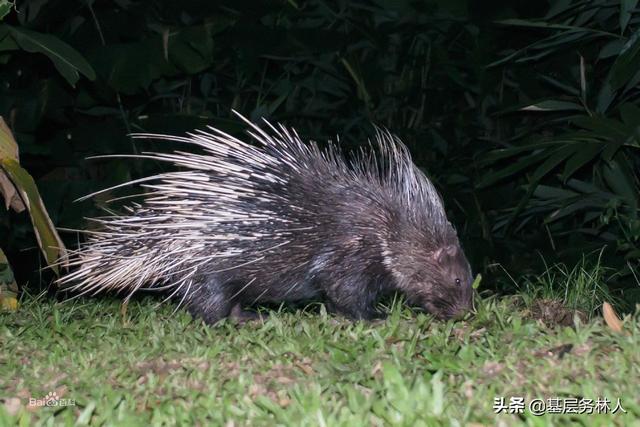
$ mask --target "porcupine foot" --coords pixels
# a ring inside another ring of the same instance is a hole
[[[246,322],[258,320],[268,317],[268,315],[266,314],[256,312],[242,309],[242,305],[240,303],[236,303],[232,308],[229,317],[233,318],[237,322],[241,324]]]
[[[372,307],[363,310],[361,307],[346,306],[342,304],[337,304],[330,300],[325,303],[328,313],[336,314],[353,320],[368,320],[368,321],[384,319],[387,317],[386,314]]]
[[[193,287],[185,299],[185,303],[188,310],[193,317],[202,319],[206,324],[213,325],[224,318],[229,317],[239,323],[244,323],[248,321],[258,320],[267,316],[256,312],[241,309],[243,305],[229,297],[225,291],[216,280],[209,278],[203,284]]]

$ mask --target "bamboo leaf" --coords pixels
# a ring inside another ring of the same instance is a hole
[[[626,140],[629,134],[628,130],[620,121],[600,116],[582,116],[580,117],[573,117],[572,122],[576,125],[594,132],[598,137],[614,141],[619,140]]]
[[[635,9],[638,3],[638,0],[620,0],[620,16],[619,20],[620,24],[620,32],[623,34],[631,18],[633,10]]]
[[[626,201],[629,211],[632,215],[637,216],[638,202],[638,197],[633,174],[620,158],[608,163],[603,170],[603,175],[608,185],[610,186],[614,193]]]
[[[546,161],[536,169],[531,178],[532,181],[537,182],[543,178],[552,171],[580,148],[573,144],[568,146],[562,147],[550,153]]]
[[[498,21],[496,23],[504,25],[524,27],[534,28],[553,29],[576,30],[584,31],[588,30],[587,28],[561,24],[553,24],[542,21],[530,21],[519,19],[507,19]]]
[[[620,106],[620,114],[623,122],[632,132],[640,128],[640,109],[637,105],[630,103],[625,103]]]
[[[545,219],[545,223],[551,223],[559,220],[575,213],[576,212],[585,210],[587,208],[597,208],[599,211],[601,207],[601,202],[596,199],[592,197],[583,197],[574,201],[563,201],[566,205],[559,209],[555,210],[549,215]]]
[[[610,71],[610,76],[608,80],[613,91],[617,90],[624,86],[628,81],[632,79],[640,67],[640,29],[632,35],[622,49],[618,57],[614,63]]]
[[[576,150],[573,156],[566,162],[564,170],[562,174],[562,180],[565,181],[575,173],[579,169],[586,165],[596,158],[603,148],[602,144],[595,143],[581,145],[580,149]]]
[[[582,105],[572,102],[556,100],[546,100],[521,108],[522,111],[558,111],[573,110],[584,111]]]
[[[546,150],[542,152],[528,156],[516,163],[493,173],[486,174],[478,184],[478,188],[482,188],[495,183],[503,179],[511,176],[541,161],[550,155]]]
[[[567,199],[578,196],[576,192],[562,188],[555,187],[543,185],[538,185],[534,193],[534,197],[538,199],[549,200],[558,199],[562,200]]]

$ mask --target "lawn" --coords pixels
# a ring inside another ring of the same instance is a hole
[[[17,312],[0,314],[0,425],[174,425],[269,426],[273,425],[316,426],[404,425],[409,426],[549,425],[640,426],[639,388],[640,366],[638,313],[625,317],[623,333],[612,332],[597,313],[589,321],[565,314],[552,321],[535,307],[556,307],[547,301],[517,297],[485,297],[478,302],[476,315],[463,321],[442,323],[395,303],[386,321],[353,323],[326,313],[321,306],[272,312],[264,320],[238,325],[228,320],[210,328],[171,305],[149,297],[134,300],[123,311],[119,301],[107,297],[60,302],[47,297],[26,297]],[[529,404],[544,402],[548,412],[572,410],[585,413],[533,415]],[[612,415],[619,398],[622,408]]]

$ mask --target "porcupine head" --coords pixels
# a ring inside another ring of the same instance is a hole
[[[472,284],[473,279],[469,263],[462,249],[455,230],[447,220],[433,223],[433,218],[426,217],[421,221],[414,218],[410,220],[402,219],[395,223],[388,235],[385,262],[396,282],[396,287],[403,292],[409,304],[423,309],[439,319],[459,318],[471,310],[473,293]]]

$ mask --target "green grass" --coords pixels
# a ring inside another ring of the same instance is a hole
[[[623,306],[625,302],[611,294],[605,284],[606,277],[612,275],[610,269],[600,264],[601,251],[596,260],[592,257],[585,257],[573,267],[569,267],[561,263],[548,266],[542,274],[525,276],[516,285],[526,305],[531,306],[535,300],[553,300],[558,301],[568,308],[574,310],[579,310],[589,317],[596,313],[604,300],[618,306]]]
[[[61,303],[44,298],[26,298],[18,312],[0,314],[0,425],[189,425],[262,426],[461,425],[602,425],[639,426],[640,331],[638,314],[626,317],[624,334],[613,334],[598,317],[571,327],[549,327],[527,316],[528,310],[517,302],[520,298],[483,298],[471,320],[442,323],[396,304],[387,320],[374,323],[350,322],[315,310],[273,313],[268,319],[239,326],[227,321],[209,328],[168,303],[158,307],[157,300],[146,298],[130,303],[124,321],[118,301],[100,298]],[[573,415],[494,414],[494,397],[547,398],[574,397],[620,399],[627,414]],[[50,392],[74,401],[75,406],[29,407],[29,397],[42,398]]]

